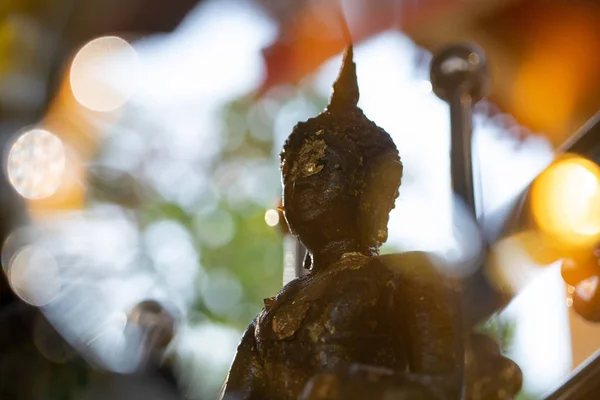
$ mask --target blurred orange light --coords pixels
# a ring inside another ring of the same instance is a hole
[[[597,51],[599,35],[597,14],[593,5],[582,2],[573,3],[549,2],[547,7],[532,7],[536,12],[528,15],[532,20],[521,26],[521,42],[522,60],[516,72],[514,84],[510,86],[510,111],[520,121],[534,130],[543,132],[556,145],[566,140],[565,133],[577,128],[571,125],[581,112],[582,103],[588,95],[599,75],[600,59]]]
[[[549,167],[534,181],[531,194],[531,204],[533,217],[539,229],[557,239],[556,246],[561,247],[580,247],[593,246],[600,237],[600,167],[592,161],[576,156],[567,156],[558,160]]]

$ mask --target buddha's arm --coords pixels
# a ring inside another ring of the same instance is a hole
[[[385,264],[397,272],[394,290],[394,305],[391,318],[398,323],[398,331],[406,340],[406,349],[409,365],[409,372],[418,375],[427,375],[442,379],[447,385],[449,391],[453,386],[459,391],[463,384],[464,356],[459,297],[435,267],[429,254],[421,252],[411,252],[392,256],[385,257]]]
[[[410,365],[413,372],[438,373],[452,372],[462,367],[463,351],[463,344],[460,313],[460,306],[458,294],[451,291],[444,281],[443,277],[429,264],[420,260],[420,256],[416,256],[414,264],[402,277],[401,292],[401,302],[398,306],[404,309],[400,312],[404,315],[410,346],[414,351],[409,351]]]
[[[457,296],[443,280],[425,253],[407,253],[398,255],[381,257],[375,262],[382,262],[396,274],[386,284],[385,296],[390,296],[388,309],[380,317],[392,322],[392,334],[397,335],[404,348],[397,350],[407,354],[409,370],[394,370],[372,365],[353,364],[354,359],[350,358],[350,363],[326,363],[334,368],[316,375],[306,385],[302,400],[328,400],[333,398],[340,400],[402,398],[425,400],[453,400],[461,398],[463,382],[463,348]],[[342,309],[352,313],[355,306]],[[331,358],[331,344],[326,355]],[[349,315],[343,314],[344,319],[348,319]]]
[[[260,400],[265,399],[265,379],[261,361],[256,347],[255,334],[256,319],[249,326],[245,332],[239,345],[232,365],[228,374],[223,393],[222,400]]]

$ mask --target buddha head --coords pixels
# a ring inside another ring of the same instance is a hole
[[[296,125],[285,144],[281,156],[282,179],[284,191],[283,202],[284,215],[291,231],[305,246],[313,258],[314,265],[331,263],[345,253],[361,253],[365,255],[376,255],[380,246],[387,240],[387,226],[390,212],[397,197],[402,175],[402,166],[397,149],[389,134],[368,119],[357,105],[359,93],[352,46],[346,52],[340,74],[333,87],[333,94],[327,108],[318,116]]]

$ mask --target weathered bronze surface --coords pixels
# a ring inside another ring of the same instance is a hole
[[[354,364],[331,371],[327,371],[312,378],[306,386],[302,400],[321,400],[338,399],[351,400],[374,399],[448,399],[454,396],[452,391],[448,391],[448,385],[454,382],[449,375],[399,373],[390,369]],[[471,400],[503,400],[513,399],[522,386],[522,373],[515,363],[501,355],[498,344],[488,337],[480,334],[471,334],[466,347],[466,377],[465,398]]]
[[[359,94],[351,48],[349,47],[328,108],[318,116],[297,125],[284,146],[281,158],[284,193],[283,209],[290,230],[306,247],[310,255],[310,272],[286,285],[275,298],[265,299],[265,307],[244,333],[225,386],[224,399],[259,399],[263,400],[308,399],[458,399],[463,389],[464,351],[458,296],[451,284],[438,273],[435,260],[427,254],[417,252],[379,257],[379,246],[386,241],[388,217],[397,196],[402,174],[402,165],[395,145],[387,133],[368,119],[357,105]]]

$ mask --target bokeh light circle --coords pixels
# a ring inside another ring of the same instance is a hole
[[[55,135],[43,129],[32,129],[20,135],[10,148],[7,159],[6,169],[9,181],[18,193],[25,198],[34,200],[48,197],[55,193],[61,183],[64,173],[66,161],[66,153],[62,141]]]
[[[273,209],[270,209],[265,212],[265,221],[267,225],[273,227],[278,225],[279,223],[279,214],[277,210]]]
[[[575,292],[579,297],[585,301],[592,301],[598,287],[599,280],[598,276],[593,276],[586,279],[579,283],[575,288]]]
[[[61,280],[59,268],[55,260],[52,255],[42,248],[37,246],[30,245],[22,248],[18,252],[13,258],[10,263],[8,271],[8,280],[13,291],[24,301],[32,305],[40,307],[50,303],[59,294],[61,287]]]
[[[95,39],[89,42],[81,48],[74,58],[70,70],[70,81],[72,93],[77,101],[83,106],[93,111],[108,112],[118,109],[128,100],[132,92],[132,88],[124,85],[117,88],[110,80],[110,69],[107,62],[113,57],[119,57],[120,66],[137,61],[137,54],[134,48],[124,39],[114,36],[107,36]]]
[[[535,181],[532,187],[531,202],[533,216],[538,227],[543,231],[552,235],[560,241],[559,245],[585,245],[594,243],[600,235],[600,167],[593,162],[581,157],[568,155],[558,160],[545,170]]]
[[[21,248],[35,241],[36,235],[33,229],[29,227],[21,227],[16,229],[8,235],[4,242],[0,253],[2,266],[5,273],[7,273],[13,258]]]

